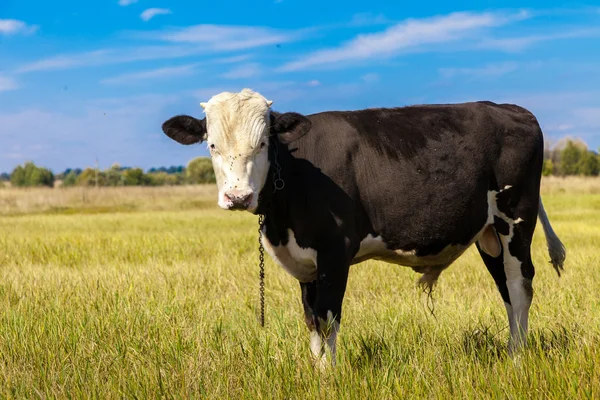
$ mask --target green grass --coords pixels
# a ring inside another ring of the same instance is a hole
[[[553,226],[568,248],[566,271],[560,279],[549,264],[541,227],[536,232],[532,258],[536,266],[535,295],[530,317],[531,347],[515,361],[506,356],[508,329],[504,306],[489,274],[473,247],[442,275],[434,293],[435,318],[428,312],[426,296],[415,287],[418,276],[408,268],[370,261],[352,267],[344,307],[344,318],[339,338],[337,368],[321,373],[313,369],[310,362],[307,330],[303,322],[299,284],[267,258],[266,271],[266,328],[258,324],[257,218],[250,215],[220,211],[214,203],[214,188],[130,189],[96,192],[89,188],[82,202],[80,192],[11,190],[0,195],[0,271],[0,398],[256,398],[273,399],[342,398],[354,399],[379,398],[600,398],[600,193],[557,188],[545,190],[544,203]]]

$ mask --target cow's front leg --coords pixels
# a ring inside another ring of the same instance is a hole
[[[314,312],[317,292],[317,280],[306,283],[302,282],[300,283],[302,294],[302,300],[305,322],[310,333],[310,347],[313,359],[317,364],[322,364],[324,359],[324,349],[323,349],[321,337],[318,330],[317,319]]]
[[[315,312],[316,299],[317,293],[317,280],[307,283],[300,282],[302,293],[302,300],[304,312],[305,322],[310,333],[310,349],[313,357],[313,361],[320,367],[324,367],[326,362],[325,357],[325,352],[323,340],[328,341],[328,344],[333,343],[335,349],[335,336],[332,337],[332,329],[327,330],[327,326],[322,327],[320,321]],[[333,331],[333,335],[337,335],[337,331]],[[336,322],[336,329],[339,325],[339,322]]]
[[[313,310],[315,305],[316,295],[317,281],[315,281],[304,283],[306,282],[300,282],[300,284],[302,295],[302,303],[304,312],[305,322],[310,332],[316,331],[316,329]]]
[[[303,300],[307,325],[311,331],[310,336],[310,347],[314,358],[321,368],[326,365],[326,350],[324,344],[326,344],[331,356],[331,364],[336,365],[336,342],[341,320],[342,304],[348,278],[349,264],[344,256],[343,252],[338,253],[332,252],[319,252],[317,256],[318,275],[317,281],[303,285]],[[312,321],[307,317],[312,311]]]

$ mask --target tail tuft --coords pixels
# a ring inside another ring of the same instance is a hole
[[[438,270],[425,272],[421,277],[418,282],[418,287],[422,289],[427,295],[427,306],[432,316],[435,318],[434,308],[434,302],[432,294],[433,293],[433,289],[443,269]]]
[[[564,271],[564,264],[566,257],[566,249],[554,231],[548,219],[548,217],[543,206],[541,198],[540,197],[539,204],[538,217],[540,218],[546,238],[547,245],[550,257],[550,262],[553,266],[559,277],[561,276],[561,271]]]

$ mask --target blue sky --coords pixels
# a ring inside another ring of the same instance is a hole
[[[192,157],[208,154],[204,144],[185,148],[165,137],[159,126],[173,114],[187,113],[203,118],[199,103],[224,90],[236,91],[248,86],[274,101],[274,110],[308,113],[326,110],[483,100],[521,104],[535,113],[550,144],[567,135],[583,138],[593,150],[600,148],[600,8],[592,3],[526,1],[410,2],[389,1],[231,0],[208,2],[173,0],[96,0],[82,1],[1,0],[0,11],[0,171],[8,171],[28,159],[59,172],[68,167],[92,166],[97,156],[102,169],[116,163],[144,168],[186,164]]]

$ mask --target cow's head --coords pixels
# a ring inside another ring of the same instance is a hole
[[[311,124],[308,119],[297,113],[286,113],[282,114],[271,112],[272,101],[267,100],[261,94],[245,89],[238,93],[224,92],[214,96],[207,103],[200,103],[207,116],[202,120],[186,115],[175,116],[163,123],[162,128],[165,134],[181,144],[188,145],[206,141],[210,152],[219,192],[218,197],[218,204],[221,208],[229,210],[247,210],[254,213],[258,205],[258,196],[265,183],[270,166],[269,153],[269,136],[273,136],[282,143],[287,144],[299,138],[309,131]]]

